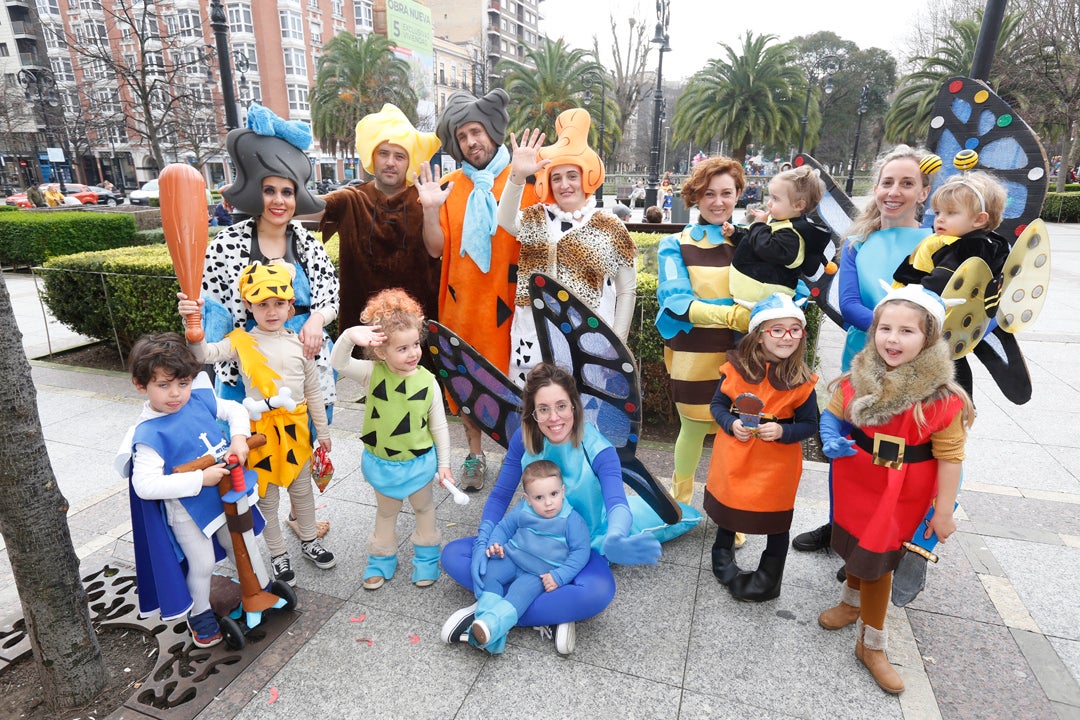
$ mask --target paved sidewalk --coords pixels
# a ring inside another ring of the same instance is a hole
[[[838,599],[835,555],[790,553],[781,598],[761,605],[735,603],[716,582],[707,565],[714,527],[702,527],[666,545],[658,567],[616,567],[618,595],[605,613],[578,626],[577,651],[564,658],[533,629],[515,629],[503,656],[491,657],[469,647],[441,645],[437,633],[447,614],[471,601],[470,595],[445,576],[431,588],[417,589],[408,582],[413,524],[407,510],[400,518],[401,564],[398,576],[376,593],[360,589],[366,539],[374,520],[374,499],[359,473],[361,406],[351,402],[360,392],[343,384],[333,431],[336,480],[317,500],[320,516],[333,522],[327,545],[340,557],[336,568],[321,572],[299,558],[297,541],[288,536],[308,617],[296,629],[303,646],[278,667],[251,666],[198,717],[208,720],[231,717],[588,718],[1080,718],[1080,377],[1080,227],[1051,225],[1054,277],[1047,306],[1033,329],[1019,336],[1035,386],[1032,402],[1020,407],[1009,404],[979,367],[976,371],[977,421],[970,439],[956,540],[940,547],[941,563],[930,567],[927,590],[906,609],[890,609],[891,657],[900,667],[909,689],[898,699],[881,692],[853,656],[854,631],[826,632],[817,627],[816,615]],[[113,451],[141,403],[125,375],[84,371],[33,361],[42,424],[56,477],[70,504],[73,543],[86,568],[131,555],[125,483],[110,470]],[[4,274],[31,358],[48,352],[44,319],[29,276]],[[808,462],[796,506],[793,534],[819,525],[827,515],[826,466]],[[438,489],[438,517],[445,541],[474,533],[486,490],[463,508]],[[638,452],[658,477],[671,476],[671,446],[649,445]],[[18,605],[5,552],[0,552],[0,614]],[[841,337],[832,326],[823,335],[824,378],[835,376]],[[741,565],[753,566],[765,542],[754,536],[736,556]],[[48,325],[53,350],[80,341]],[[456,468],[465,454],[460,424],[452,423]],[[699,508],[708,457],[702,461],[694,503]],[[489,443],[489,464],[496,469],[502,453]]]

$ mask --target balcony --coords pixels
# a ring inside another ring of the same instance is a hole
[[[19,54],[21,65],[23,67],[45,67],[45,61],[43,57],[37,53],[28,53],[24,52]]]
[[[12,34],[16,39],[23,38],[37,38],[34,25],[26,20],[16,20],[11,22]]]

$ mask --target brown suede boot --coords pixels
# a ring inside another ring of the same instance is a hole
[[[841,629],[855,623],[860,615],[860,593],[853,589],[845,582],[842,588],[841,600],[837,606],[828,609],[820,614],[818,620],[820,626],[827,630],[833,631]]]
[[[855,651],[856,656],[870,672],[875,681],[882,689],[891,694],[897,695],[903,692],[905,688],[904,682],[895,668],[888,659],[886,654],[887,646],[887,631],[883,629],[877,629],[864,624],[860,617],[857,623],[857,630],[858,638]]]

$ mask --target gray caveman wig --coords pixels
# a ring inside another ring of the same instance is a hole
[[[480,122],[497,147],[504,143],[509,119],[506,108],[510,98],[502,88],[496,88],[479,99],[467,92],[461,91],[454,92],[447,100],[436,129],[436,133],[444,148],[459,164],[465,160],[455,136],[457,129],[468,122]]]

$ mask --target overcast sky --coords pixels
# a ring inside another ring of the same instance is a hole
[[[664,76],[669,78],[688,77],[703,66],[708,59],[721,56],[720,41],[738,48],[745,30],[776,35],[783,41],[822,30],[829,30],[863,48],[882,47],[898,57],[907,43],[911,27],[923,2],[876,3],[859,0],[750,0],[719,2],[704,0],[672,0],[669,36],[672,49],[664,58]],[[544,19],[541,30],[554,39],[564,37],[571,46],[591,49],[593,34],[598,36],[603,61],[607,62],[611,56],[603,56],[612,41],[608,16],[614,14],[622,28],[632,15],[648,23],[650,39],[656,23],[655,2],[650,0],[543,0],[539,6]],[[649,69],[655,68],[656,52],[650,55]]]

